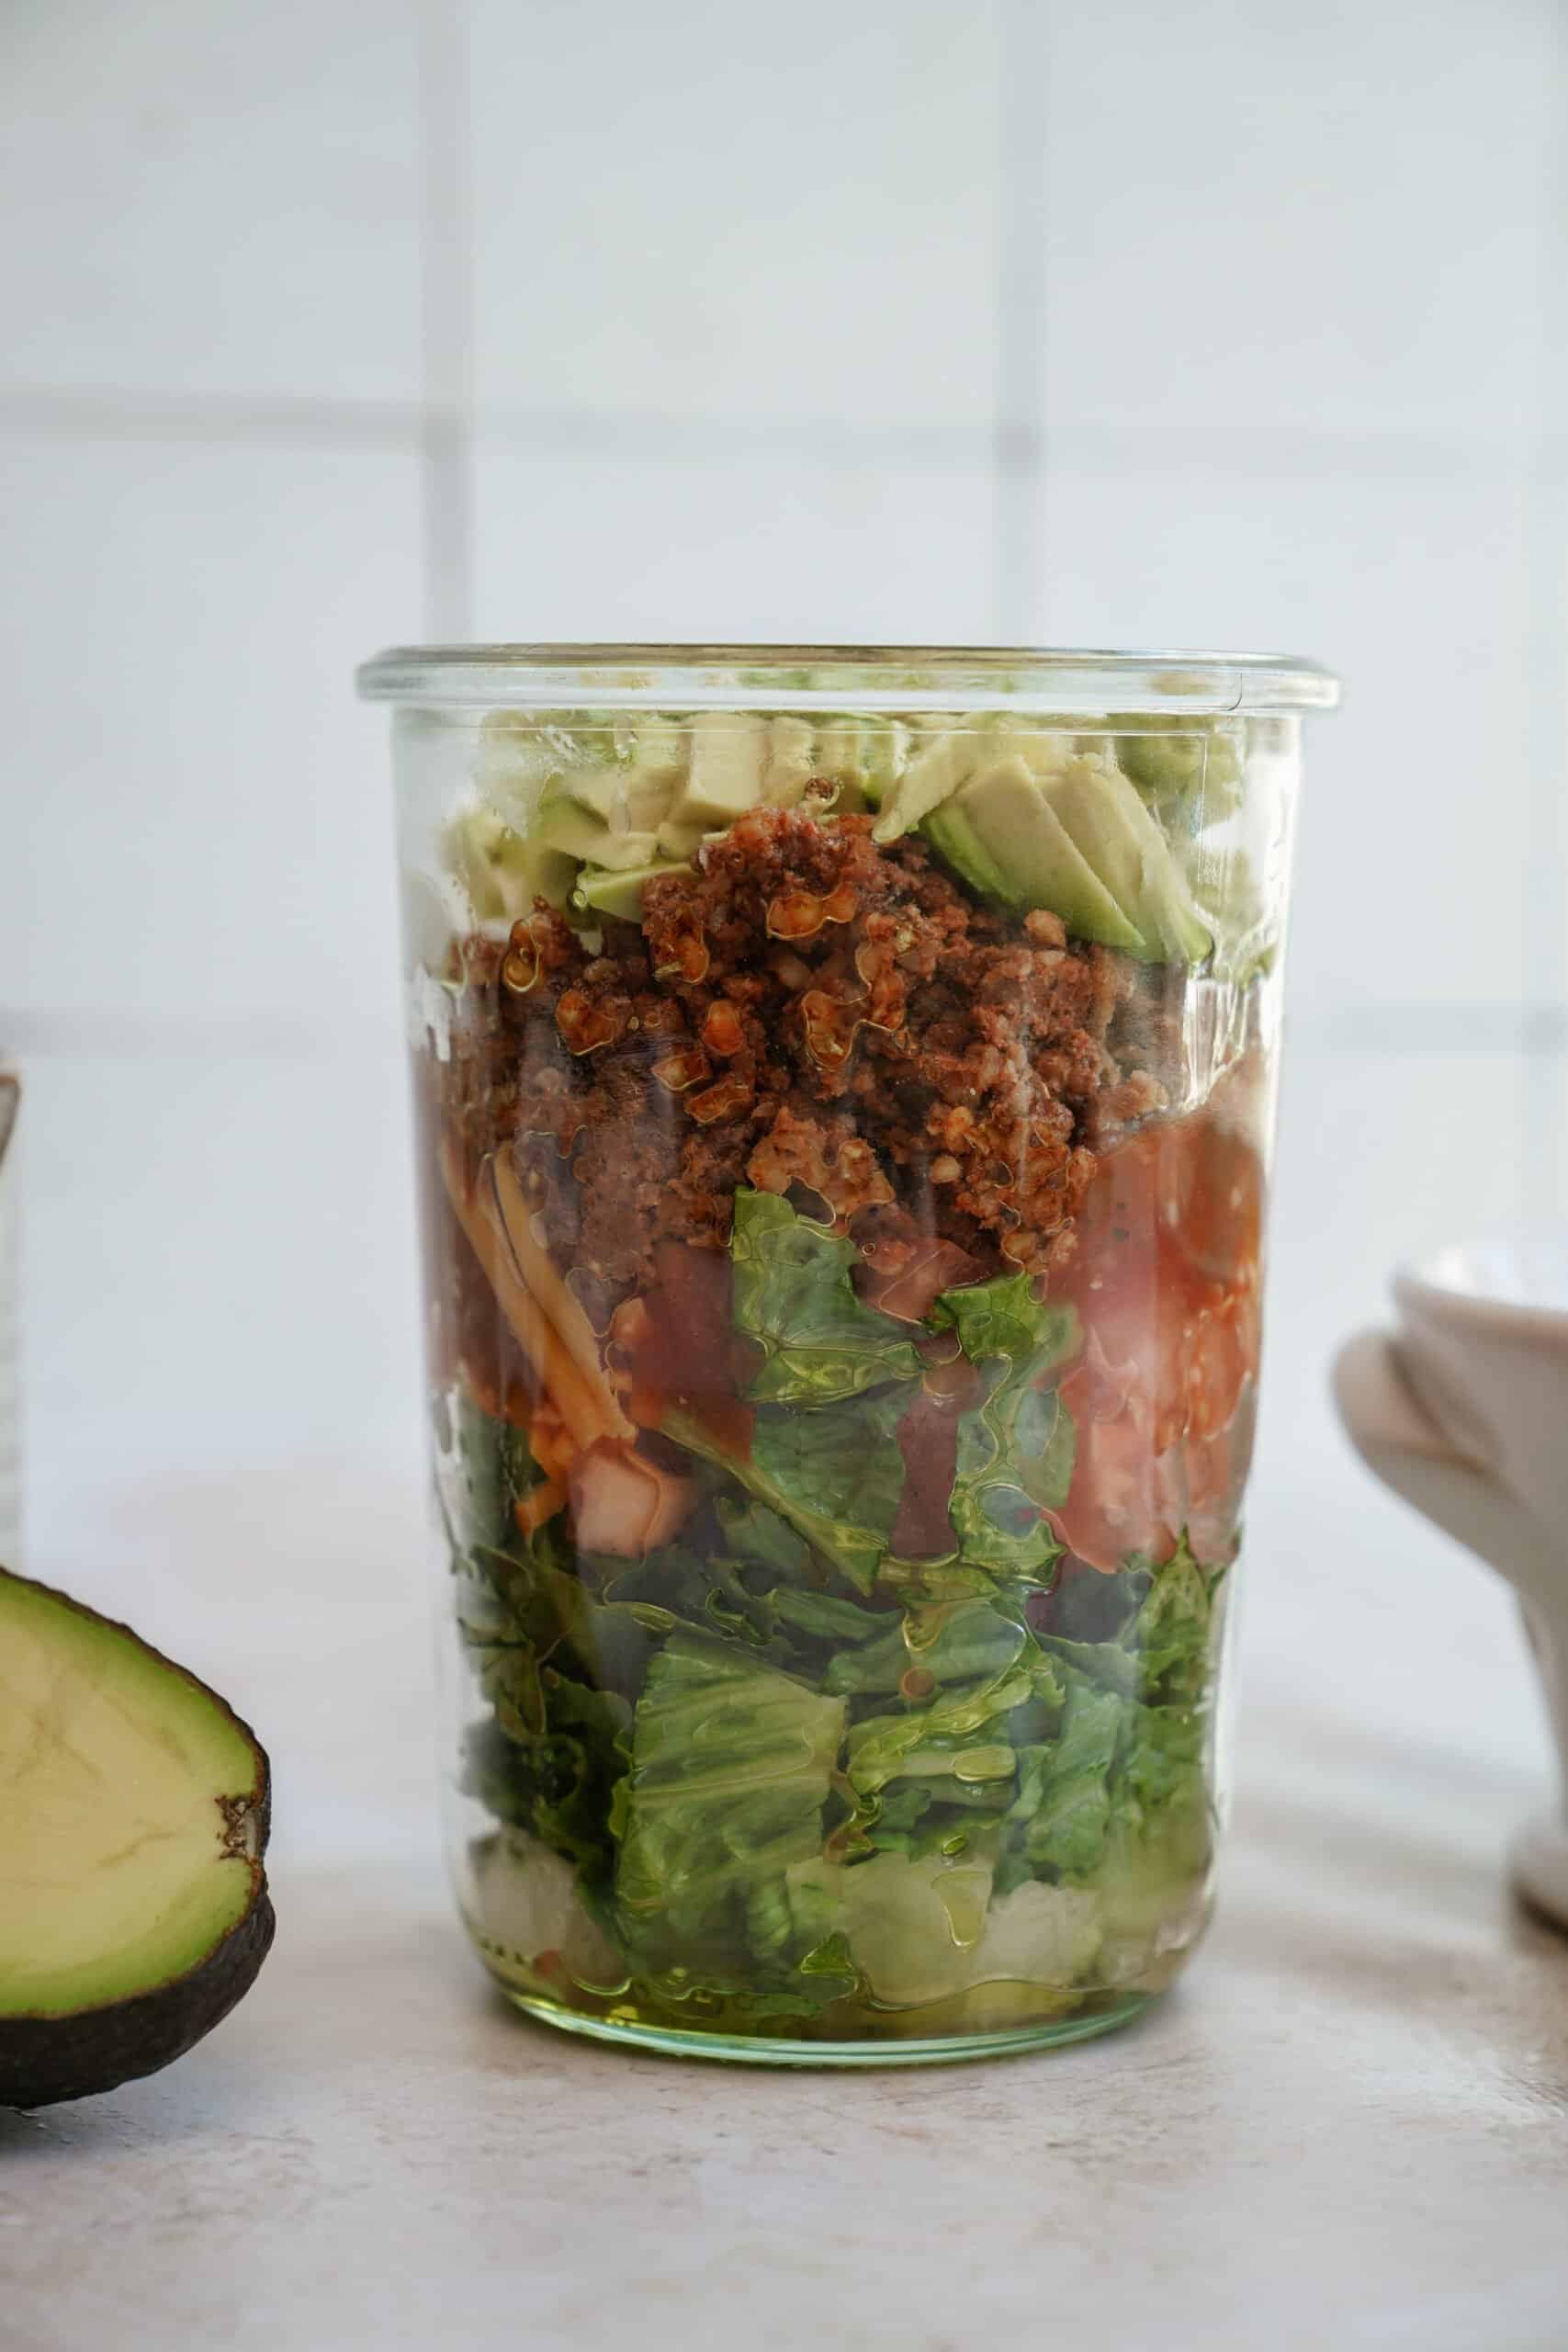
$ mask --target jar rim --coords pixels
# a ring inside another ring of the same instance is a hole
[[[1337,675],[1314,662],[1278,653],[1052,648],[658,643],[480,643],[390,647],[364,662],[355,674],[363,699],[425,707],[479,706],[547,709],[584,704],[605,709],[840,710],[846,707],[898,714],[926,710],[999,710],[1045,716],[1106,711],[1186,716],[1278,714],[1334,708],[1340,695]]]

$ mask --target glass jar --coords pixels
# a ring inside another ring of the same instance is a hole
[[[1263,657],[890,650],[548,647],[390,651],[361,672],[364,694],[392,703],[423,1222],[438,1565],[450,1706],[450,1845],[462,1915],[486,1964],[519,2007],[576,2031],[726,2058],[796,2063],[915,2062],[1073,2041],[1132,2018],[1173,1980],[1206,1924],[1223,1791],[1217,1707],[1258,1385],[1261,1250],[1290,853],[1303,714],[1335,702],[1335,682],[1310,664]]]

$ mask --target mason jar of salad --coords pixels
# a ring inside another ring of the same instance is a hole
[[[450,1708],[450,1847],[463,1918],[487,1966],[521,2009],[583,2033],[735,2059],[813,2063],[930,2060],[1073,2041],[1132,2018],[1173,1980],[1207,1921],[1223,1788],[1217,1711],[1258,1389],[1262,1239],[1291,835],[1303,714],[1333,705],[1334,681],[1308,663],[1262,657],[685,647],[510,647],[384,653],[360,673],[364,693],[394,705],[409,1026],[421,1176],[434,1513]]]

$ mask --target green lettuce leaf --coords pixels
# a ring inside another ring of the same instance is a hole
[[[779,1587],[764,1597],[774,1621],[808,1638],[833,1645],[849,1644],[858,1645],[876,1643],[885,1637],[888,1623],[888,1612],[869,1611],[850,1600],[814,1590]]]
[[[1219,1626],[1220,1595],[1224,1571],[1209,1572],[1194,1558],[1184,1532],[1168,1562],[1153,1571],[1151,1589],[1121,1640],[1141,1659],[1143,1696],[1192,1702],[1202,1696],[1216,1662],[1211,1654]]]
[[[811,1573],[810,1546],[777,1512],[751,1498],[720,1494],[714,1506],[729,1554],[743,1560],[754,1561],[793,1581],[806,1579]]]
[[[539,1711],[536,1728],[499,1691],[494,1714],[469,1729],[461,1785],[499,1818],[535,1834],[541,1842],[576,1865],[589,1884],[607,1885],[615,1859],[609,1824],[614,1789],[626,1770],[622,1744],[629,1726],[632,1711],[626,1702],[547,1668],[530,1690],[526,1716]]]
[[[797,1413],[786,1408],[761,1406],[756,1412],[750,1451],[742,1458],[720,1446],[700,1420],[679,1406],[670,1408],[662,1425],[665,1433],[729,1475],[785,1521],[864,1594],[872,1591],[901,1498],[905,1467],[896,1431],[909,1397],[907,1385],[863,1396],[847,1409]]]
[[[1122,1732],[1123,1702],[1113,1691],[1102,1690],[1069,1669],[1066,1705],[1055,1741],[1031,1749],[1021,1771],[1018,1795],[1009,1815],[1010,1826],[1017,1832],[1015,1850],[1027,1860],[1031,1873],[1079,1874],[1092,1870],[1102,1854],[1111,1810],[1111,1778]]]
[[[1168,1561],[1156,1568],[1141,1561],[1122,1574],[1136,1600],[1114,1638],[1094,1643],[1040,1635],[1041,1647],[1057,1660],[1067,1685],[1067,1702],[1055,1737],[1025,1758],[1006,1825],[1007,1846],[997,1881],[1005,1889],[1027,1875],[1062,1877],[1096,1888],[1125,1949],[1136,1954],[1185,1890],[1201,1892],[1213,1837],[1207,1769],[1211,1699],[1223,1618],[1221,1577],[1196,1562],[1184,1537]]]
[[[927,1841],[919,1836],[920,1823],[934,1801],[931,1785],[916,1779],[897,1788],[890,1794],[869,1800],[863,1809],[863,1837],[874,1850],[897,1852],[909,1859],[923,1849]]]
[[[843,1703],[707,1637],[680,1630],[653,1659],[633,1720],[623,1806],[624,1833],[615,1877],[616,1911],[628,1952],[646,1969],[754,1970],[759,1934],[775,1968],[793,1968],[821,1942],[829,1922],[802,1891],[792,1900],[787,1873],[820,1857],[825,1837],[824,1816],[843,1733]]]
[[[1132,1701],[1196,1703],[1210,1686],[1217,1663],[1214,1652],[1222,1623],[1220,1600],[1224,1570],[1209,1571],[1193,1556],[1184,1533],[1169,1560],[1157,1567],[1136,1557],[1116,1580],[1140,1596],[1113,1638],[1097,1642],[1072,1640],[1048,1634],[1040,1636],[1043,1647],[1094,1682]]]
[[[508,1423],[487,1415],[463,1389],[443,1411],[448,1442],[443,1448],[446,1473],[441,1481],[441,1499],[457,1551],[470,1544],[521,1549],[523,1544],[514,1516],[514,1505],[538,1485],[545,1475],[533,1457],[525,1434]]]
[[[827,1668],[823,1686],[828,1691],[845,1695],[892,1692],[914,1671],[941,1685],[1005,1677],[1024,1653],[1034,1648],[1026,1628],[984,1600],[967,1600],[909,1611],[881,1623],[883,1630],[852,1651],[840,1651]]]
[[[734,1326],[761,1347],[764,1359],[748,1392],[756,1400],[815,1407],[853,1396],[887,1382],[918,1376],[923,1368],[918,1350],[896,1320],[863,1306],[853,1290],[850,1272],[859,1257],[853,1243],[798,1214],[780,1196],[742,1188],[735,1193],[732,1242]]]
[[[1036,1576],[1063,1552],[1041,1511],[1065,1503],[1072,1474],[1075,1431],[1057,1393],[1039,1384],[1070,1357],[1080,1344],[1077,1316],[1070,1306],[1039,1301],[1029,1276],[1021,1273],[940,1295],[929,1318],[934,1328],[953,1329],[967,1359],[982,1370],[986,1386],[982,1400],[960,1419],[956,1474],[949,1511],[965,1561],[1006,1577]]]
[[[954,1603],[924,1642],[905,1635],[905,1666],[919,1657],[956,1667],[983,1666],[978,1678],[940,1684],[929,1702],[896,1714],[878,1714],[852,1724],[847,1738],[847,1773],[857,1797],[875,1797],[893,1781],[912,1778],[942,1781],[942,1800],[964,1805],[992,1803],[996,1786],[1015,1777],[1017,1736],[1025,1727],[1039,1735],[1038,1711],[1060,1703],[1061,1685],[1055,1666],[1040,1650],[1027,1628],[985,1600]]]

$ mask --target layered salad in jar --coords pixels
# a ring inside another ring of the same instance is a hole
[[[1261,1207],[1278,948],[1267,842],[1239,821],[1269,722],[1172,717],[851,716],[706,709],[490,713],[419,882],[416,1058],[438,1497],[460,1688],[461,1901],[488,1966],[525,2007],[609,2031],[709,2038],[732,2051],[926,2049],[1096,2030],[1167,1984],[1206,1920],[1216,1826],[1215,1692],[1256,1400]]]

